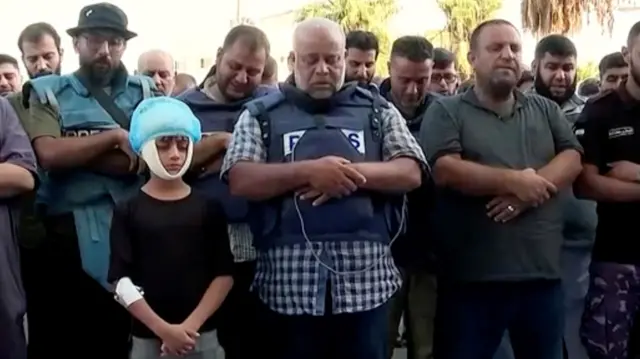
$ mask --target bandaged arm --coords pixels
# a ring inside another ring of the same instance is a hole
[[[143,293],[136,286],[131,279],[133,263],[133,253],[130,235],[131,232],[129,220],[130,216],[130,211],[128,202],[123,202],[117,205],[112,216],[110,235],[110,247],[111,251],[108,281],[114,285],[114,298],[123,305],[132,315],[158,336],[162,337],[161,333],[169,325],[165,321],[154,312],[143,297]]]
[[[131,315],[141,322],[159,337],[162,337],[162,332],[169,324],[156,314],[143,297],[143,293],[140,288],[134,285],[130,278],[124,277],[119,280],[115,286],[115,299],[129,311]]]

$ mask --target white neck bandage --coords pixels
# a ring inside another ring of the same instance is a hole
[[[187,151],[187,156],[185,162],[179,172],[172,174],[169,173],[162,164],[158,154],[158,150],[155,143],[155,138],[152,138],[143,145],[141,151],[141,157],[145,162],[152,173],[163,180],[174,180],[182,177],[190,167],[193,155],[193,142],[189,137],[189,145]]]

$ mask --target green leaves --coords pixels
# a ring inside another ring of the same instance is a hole
[[[377,74],[384,77],[387,73],[387,65],[391,43],[389,34],[387,30],[390,19],[398,10],[395,0],[330,0],[325,2],[309,4],[301,9],[297,15],[297,20],[301,21],[308,18],[317,17],[322,17],[330,19],[338,23],[346,33],[353,30],[364,30],[373,32],[378,38],[380,47],[380,52],[377,63]]]

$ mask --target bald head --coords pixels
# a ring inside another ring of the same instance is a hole
[[[143,53],[139,56],[137,70],[138,74],[148,76],[153,78],[157,88],[166,95],[170,95],[172,93],[175,82],[175,70],[173,57],[168,52],[161,50],[151,50]]]
[[[345,33],[338,24],[325,18],[310,18],[299,23],[294,32],[292,64],[296,86],[315,98],[327,98],[331,96],[343,86],[345,71]]]
[[[345,33],[337,23],[331,20],[325,18],[321,18],[311,18],[304,20],[298,24],[294,31],[293,38],[293,48],[295,52],[297,47],[302,42],[313,39],[314,35],[319,35],[326,38],[329,38],[339,43],[346,43]]]

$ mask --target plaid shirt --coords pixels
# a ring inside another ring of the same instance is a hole
[[[400,276],[391,256],[389,246],[385,244],[363,241],[353,242],[316,242],[278,247],[258,253],[257,266],[253,287],[263,302],[276,312],[287,315],[325,315],[324,305],[329,281],[332,301],[331,314],[360,312],[370,310],[386,302],[399,288],[401,284]],[[257,121],[246,110],[238,119],[222,168],[222,175],[224,179],[229,169],[239,161],[265,162],[267,158],[267,149],[262,140],[261,130]],[[382,113],[383,155],[385,161],[402,156],[415,158],[425,167],[426,161],[423,153],[417,142],[411,134],[398,110],[392,107]],[[314,256],[314,250],[324,263],[333,268],[338,272],[353,272],[374,266],[370,270],[344,275],[337,275],[328,271]]]

